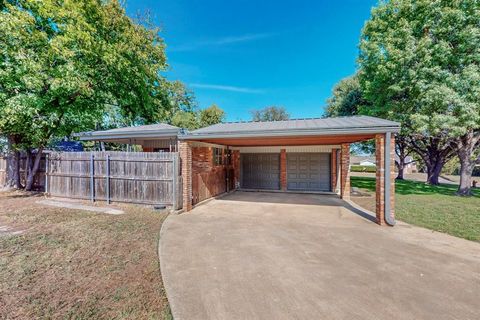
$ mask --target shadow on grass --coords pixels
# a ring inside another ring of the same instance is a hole
[[[425,183],[421,182],[412,181],[404,180],[397,180],[395,187],[397,194],[406,195],[414,194],[431,195],[440,195],[455,196],[455,191],[456,193],[458,187],[455,185],[442,184],[435,186],[429,185]],[[351,177],[351,186],[371,191],[375,191],[376,182],[376,178],[364,177]],[[479,191],[474,191],[474,197],[480,197]]]

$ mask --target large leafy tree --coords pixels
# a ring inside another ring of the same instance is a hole
[[[277,121],[286,120],[290,119],[290,115],[284,107],[273,106],[269,106],[259,110],[255,110],[251,111],[252,119],[254,121]]]
[[[409,139],[412,147],[425,162],[428,172],[428,182],[438,185],[438,177],[444,164],[456,154],[467,150],[458,142],[468,134],[475,135],[479,125],[479,85],[478,76],[480,57],[479,0],[393,0],[382,3],[372,11],[372,16],[363,29],[360,47],[360,81],[366,97],[373,105],[369,110],[370,114],[382,116],[402,122],[405,137]],[[471,151],[468,158],[474,161]],[[476,139],[470,139],[470,146]],[[460,188],[466,188],[464,182]]]
[[[178,110],[173,116],[170,122],[173,125],[183,128],[187,129],[192,130],[208,126],[222,122],[226,116],[225,112],[220,108],[214,104],[207,108],[198,110],[195,108],[189,110],[183,109]]]
[[[216,124],[222,122],[225,118],[226,116],[225,111],[218,107],[218,106],[214,104],[209,107],[200,111],[199,113],[199,117],[200,127],[204,127]]]
[[[166,68],[165,46],[156,29],[128,18],[118,1],[80,0],[0,0],[0,133],[8,138],[10,148],[18,154],[18,150],[35,149],[39,152],[30,168],[25,189],[30,189],[40,161],[40,154],[52,137],[67,135],[74,131],[92,128],[101,121],[108,106],[116,106],[118,114],[131,122],[150,122],[163,117],[171,107],[171,85],[160,75]],[[18,176],[14,184],[19,186]]]
[[[363,106],[368,105],[368,101],[364,97],[357,75],[353,75],[353,76],[342,79],[334,86],[332,96],[327,101],[327,107],[324,114],[329,117],[348,116],[356,115],[359,113],[359,109]]]
[[[327,100],[327,107],[325,111],[325,116],[329,117],[344,116],[351,116],[361,114],[369,114],[371,106],[371,103],[366,99],[359,81],[358,73],[354,75],[343,79],[335,86],[332,93],[332,97]],[[404,135],[397,135],[395,151],[399,159],[395,163],[398,170],[397,179],[404,180],[404,170],[407,165],[413,161],[407,159],[411,152],[411,149]],[[352,145],[352,152],[370,154],[374,152],[375,146],[373,141],[367,141]]]

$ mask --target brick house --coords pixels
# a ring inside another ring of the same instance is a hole
[[[394,181],[395,151],[394,134],[400,131],[399,123],[373,117],[356,116],[352,117],[303,119],[267,122],[242,122],[222,123],[188,132],[176,127],[165,124],[142,126],[84,133],[78,135],[81,140],[114,142],[141,146],[144,152],[170,151],[179,152],[181,160],[181,173],[183,182],[183,211],[190,211],[192,207],[209,198],[238,189],[254,191],[289,192],[306,192],[332,194],[338,194],[342,199],[349,200],[350,194],[350,178],[349,171],[351,143],[374,139],[376,147],[376,202],[376,217],[379,224],[394,224]]]

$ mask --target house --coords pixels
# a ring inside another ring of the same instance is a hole
[[[364,167],[376,166],[376,163],[375,156],[351,156],[350,164],[356,166],[366,166]],[[405,159],[404,173],[408,173],[409,174],[418,172],[415,160],[411,156],[407,156]],[[395,161],[398,165],[400,159],[396,153],[395,156]]]
[[[374,166],[376,165],[376,161],[374,156],[351,156],[350,164],[352,165],[365,166]]]
[[[190,211],[192,207],[204,200],[235,189],[258,191],[263,190],[275,192],[311,192],[337,194],[343,199],[349,200],[350,194],[349,166],[350,162],[350,144],[375,138],[376,150],[375,156],[377,184],[376,205],[377,223],[382,224],[394,224],[394,165],[395,161],[394,136],[400,129],[399,123],[378,118],[363,116],[351,117],[300,119],[282,121],[260,122],[239,122],[221,123],[189,132],[166,124],[160,124],[82,133],[77,135],[81,140],[115,142],[141,146],[144,152],[169,151],[178,151],[181,159],[181,171],[183,187],[183,211]]]

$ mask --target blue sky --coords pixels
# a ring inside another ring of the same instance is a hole
[[[139,12],[149,11],[155,23],[162,28],[162,35],[167,45],[167,56],[170,67],[168,78],[182,81],[193,90],[200,107],[204,108],[215,103],[225,110],[229,121],[250,120],[250,111],[272,105],[285,106],[293,118],[318,117],[322,115],[326,100],[331,94],[332,87],[341,79],[355,72],[360,32],[376,0],[316,0],[257,1],[247,0],[230,1],[220,0],[128,0],[127,13],[132,16]]]

